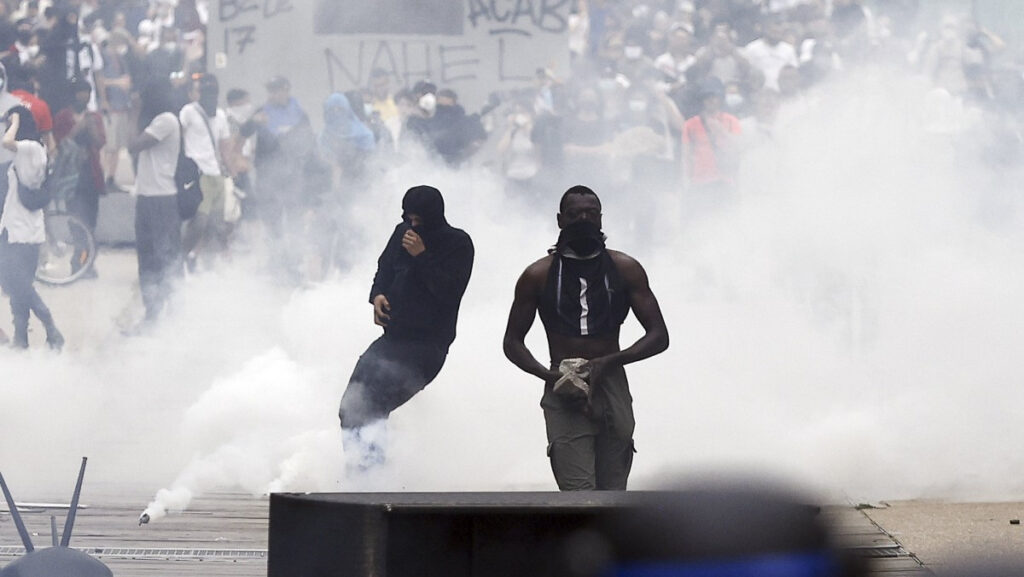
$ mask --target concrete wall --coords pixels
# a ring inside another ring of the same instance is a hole
[[[209,68],[221,78],[222,91],[235,87],[248,88],[257,104],[266,96],[262,84],[273,75],[282,74],[291,80],[294,94],[312,117],[319,118],[322,101],[332,92],[366,85],[369,72],[377,66],[391,72],[394,89],[428,78],[439,86],[454,89],[469,112],[479,108],[491,91],[528,87],[538,67],[549,66],[564,74],[568,67],[567,35],[570,0],[215,0],[211,5],[208,45]]]

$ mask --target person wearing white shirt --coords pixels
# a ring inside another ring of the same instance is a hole
[[[785,66],[792,66],[798,68],[799,64],[795,48],[789,43],[782,40],[783,31],[780,22],[771,21],[765,25],[763,37],[753,41],[744,47],[743,54],[752,66],[762,71],[765,77],[764,88],[778,90],[778,79],[779,73]]]
[[[41,142],[40,135],[30,111],[25,106],[14,106],[6,115],[7,128],[2,140],[2,147],[15,155],[7,175],[9,191],[4,201],[3,213],[0,217],[0,250],[3,287],[9,296],[14,328],[12,346],[19,349],[28,349],[28,329],[30,314],[34,312],[45,328],[47,344],[54,350],[60,350],[64,343],[64,337],[55,325],[51,312],[33,286],[41,246],[46,237],[43,209],[30,210],[22,204],[19,185],[29,188],[39,188],[45,179],[47,162],[46,151]]]
[[[656,58],[654,64],[656,68],[670,78],[675,85],[680,85],[686,82],[685,72],[696,63],[696,58],[691,51],[692,39],[692,34],[682,23],[672,25],[668,38],[668,50]]]
[[[193,270],[199,255],[205,248],[208,241],[215,236],[222,249],[226,243],[226,226],[223,219],[226,189],[226,175],[222,152],[229,143],[231,135],[226,113],[218,107],[219,85],[215,76],[203,73],[193,84],[193,101],[182,108],[179,115],[184,143],[185,155],[197,163],[200,174],[200,188],[203,198],[195,217],[188,222],[183,242],[183,249],[186,255],[186,264]]]
[[[164,80],[146,86],[141,95],[140,126],[145,127],[129,143],[129,152],[137,155],[135,230],[140,290],[146,313],[146,323],[154,322],[164,308],[172,290],[174,281],[181,275],[181,221],[177,207],[177,190],[174,178],[181,140],[180,125],[174,112],[174,105],[169,81]]]

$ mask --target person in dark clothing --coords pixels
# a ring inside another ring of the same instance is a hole
[[[437,91],[433,84],[421,82],[414,86],[413,92],[417,95],[420,114],[411,116],[407,122],[407,130],[425,146],[427,150],[437,154],[450,166],[458,166],[472,156],[486,138],[486,133],[483,128],[478,115],[467,115],[464,108],[458,104],[456,94],[450,90]]]
[[[360,117],[350,97],[344,94],[336,92],[328,97],[324,104],[324,129],[319,138],[320,151],[336,170],[338,176],[337,180],[346,184],[359,182],[365,172],[366,159],[376,150],[376,139],[372,130]],[[357,106],[362,107],[361,99]]]
[[[624,253],[606,249],[601,226],[601,204],[596,194],[585,186],[573,186],[563,195],[557,220],[561,233],[552,253],[529,266],[518,281],[503,344],[506,357],[521,369],[546,381],[541,403],[544,412],[552,471],[560,490],[625,490],[634,452],[633,433],[635,423],[624,365],[654,356],[668,348],[669,338],[665,322],[642,265]],[[547,335],[551,364],[548,368],[537,361],[524,343],[538,311]],[[630,347],[621,350],[619,341],[620,327],[631,309],[646,333]]]
[[[100,196],[105,193],[105,181],[101,161],[101,152],[106,143],[106,137],[102,114],[87,109],[92,89],[89,83],[84,80],[79,79],[72,82],[74,100],[70,106],[60,111],[54,119],[54,136],[58,145],[66,138],[72,138],[84,154],[73,196],[68,203],[68,210],[78,216],[93,233],[98,222],[99,202]],[[85,239],[75,238],[76,251],[72,258],[71,269],[78,271],[85,259]],[[87,274],[95,277],[95,264]]]
[[[80,44],[78,24],[78,12],[71,6],[59,5],[52,7],[55,20],[53,26],[40,35],[39,42],[43,65],[39,72],[40,96],[45,100],[52,110],[59,110],[72,105],[73,95],[70,89],[71,80],[78,71],[74,66],[74,62],[69,63],[68,54],[75,54]]]
[[[384,328],[384,335],[373,342],[357,363],[341,401],[339,413],[349,468],[364,471],[383,462],[384,454],[379,432],[390,413],[405,403],[434,379],[444,364],[449,348],[455,339],[458,310],[472,271],[474,248],[468,233],[449,225],[444,215],[444,203],[440,192],[431,186],[417,186],[408,190],[403,200],[403,222],[396,227],[378,261],[378,268],[370,293],[370,301],[374,306],[374,322]]]
[[[254,200],[256,212],[268,227],[269,236],[276,242],[274,259],[277,265],[293,276],[299,276],[297,269],[304,250],[301,240],[306,232],[304,228],[309,215],[313,210],[319,194],[325,192],[317,185],[321,172],[316,137],[307,114],[292,95],[290,82],[282,76],[274,76],[266,84],[268,95],[267,103],[240,128],[240,134],[244,139],[256,135],[254,162],[256,176]]]

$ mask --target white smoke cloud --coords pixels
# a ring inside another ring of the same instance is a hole
[[[652,487],[683,474],[728,469],[783,476],[859,501],[912,497],[1021,498],[1016,407],[1023,401],[1016,359],[1024,317],[1020,199],[966,151],[969,133],[953,139],[927,132],[918,110],[928,91],[920,82],[879,72],[854,73],[784,111],[773,143],[749,155],[737,204],[711,214],[684,216],[687,199],[638,191],[607,205],[604,223],[610,245],[633,255],[646,267],[673,336],[669,352],[628,368],[638,422],[632,488]],[[555,241],[558,189],[539,202],[506,197],[499,181],[483,168],[456,172],[412,162],[350,198],[351,268],[315,285],[294,289],[264,271],[260,249],[186,282],[170,317],[151,335],[122,338],[112,320],[129,299],[133,268],[122,278],[112,255],[88,306],[65,300],[85,288],[44,292],[73,339],[65,355],[0,353],[0,452],[9,482],[47,494],[71,486],[78,455],[90,455],[90,483],[145,494],[154,512],[180,510],[194,496],[221,486],[249,491],[446,490],[553,490],[539,401],[542,385],[504,360],[500,344],[516,278]],[[477,251],[475,270],[461,310],[458,338],[438,379],[391,416],[388,465],[372,478],[345,480],[336,408],[355,360],[376,335],[367,294],[378,254],[399,216],[403,190],[420,183],[435,184],[445,195],[450,222],[472,234]],[[546,348],[539,322],[527,342],[543,363]],[[632,318],[623,329],[624,346],[641,334]]]

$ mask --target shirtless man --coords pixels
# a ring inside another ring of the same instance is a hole
[[[601,203],[595,192],[584,186],[573,186],[563,195],[557,220],[561,233],[552,253],[529,266],[518,281],[504,339],[504,355],[518,367],[546,382],[541,404],[545,417],[551,465],[559,490],[625,490],[632,463],[634,419],[624,365],[654,356],[669,347],[668,333],[658,302],[651,290],[645,270],[635,259],[621,252],[605,249],[601,225]],[[537,361],[525,345],[525,339],[538,312],[546,332],[551,363],[547,368]],[[619,328],[631,309],[645,330],[645,335],[625,350],[619,346]],[[555,384],[566,374],[558,369],[564,359],[586,359],[574,372],[585,387],[568,385],[555,390]]]

